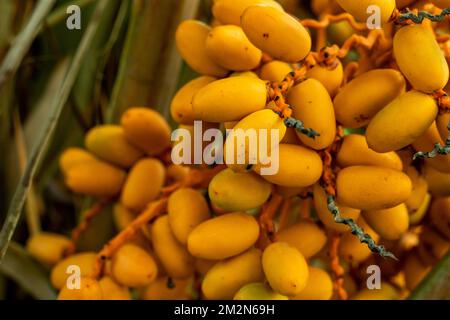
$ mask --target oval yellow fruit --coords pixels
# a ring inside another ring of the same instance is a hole
[[[68,171],[75,166],[88,162],[96,161],[99,160],[95,156],[83,149],[79,148],[72,148],[74,147],[66,149],[60,156],[59,161],[59,166],[63,174],[67,175]]]
[[[414,225],[420,223],[427,213],[431,202],[431,194],[427,193],[424,198],[420,206],[419,206],[417,210],[413,211],[410,212],[409,220],[410,224],[410,225]]]
[[[54,265],[63,259],[65,251],[71,246],[71,240],[65,236],[53,233],[45,232],[40,232],[34,235],[33,235],[27,240],[26,247],[27,251],[35,258],[42,263],[50,266]]]
[[[412,191],[410,196],[405,202],[405,203],[410,215],[412,215],[421,207],[424,200],[427,194],[428,190],[428,184],[425,179],[414,166],[410,165],[411,166],[406,167],[404,171],[409,177],[412,183]]]
[[[308,280],[309,274],[308,266],[306,261],[302,254],[295,248],[283,242],[277,242],[271,244],[264,250],[262,259],[263,269],[269,284],[275,291],[283,295],[290,296],[294,296],[300,293],[306,286]]]
[[[365,288],[361,290],[351,297],[352,300],[399,300],[399,292],[395,288],[395,287],[388,283],[383,281],[380,285],[380,289],[371,289]]]
[[[176,31],[175,39],[178,50],[183,58],[191,68],[199,74],[217,77],[224,77],[228,72],[226,69],[218,65],[209,55],[206,49],[206,41],[211,28],[203,22],[195,20],[186,20],[179,25]]]
[[[375,69],[362,74],[354,79],[344,86],[340,92],[335,96],[334,103],[337,121],[347,128],[359,128],[367,125],[374,116],[383,108],[405,91],[405,81],[401,73],[392,69]]]
[[[99,284],[101,288],[103,296],[102,297],[103,300],[131,300],[131,295],[129,290],[125,287],[120,285],[114,281],[111,277],[107,276],[105,276],[99,280]]]
[[[65,285],[60,292],[58,296],[58,300],[103,300],[103,295],[101,287],[98,281],[94,279],[86,277],[80,277],[80,288],[70,288]]]
[[[443,235],[450,241],[450,197],[442,197],[434,199],[430,209],[430,216],[431,224]]]
[[[243,252],[252,246],[258,238],[259,234],[259,226],[255,219],[251,216],[243,213],[229,213],[206,221],[197,226],[190,234],[188,238],[188,250],[193,256],[205,259],[216,260],[224,259],[238,254]]]
[[[233,299],[234,296],[242,286],[254,282],[262,281],[264,278],[261,259],[263,253],[258,249],[250,249],[250,250],[239,255],[219,262],[212,267],[206,274],[202,283],[202,291],[207,299],[216,300],[228,300]]]
[[[85,277],[89,277],[93,276],[97,255],[95,252],[84,252],[80,253],[77,253],[62,260],[57,263],[52,269],[50,277],[51,282],[53,286],[57,289],[61,289],[66,283],[67,278],[69,277],[70,273],[66,273],[68,272],[70,266],[74,265],[80,267],[80,276]]]
[[[133,244],[123,244],[112,257],[111,268],[113,278],[121,285],[134,288],[135,287],[142,287],[148,285],[156,279],[158,272],[157,264],[152,256],[145,250]]]
[[[170,147],[171,142],[170,138],[171,134],[171,129],[166,120],[156,111],[146,108],[135,107],[127,110],[121,117],[121,124],[124,130],[125,136],[129,142],[149,155],[157,155]]]
[[[209,33],[206,42],[206,50],[209,56],[218,64],[224,68],[235,71],[245,71],[254,69],[259,66],[262,56],[262,52],[251,43],[243,31],[239,26],[231,25],[225,25],[213,28]]]
[[[447,83],[449,78],[449,68],[443,53],[438,44],[433,33],[428,29],[416,24],[403,27],[395,33],[393,44],[394,55],[400,69],[415,89],[427,93],[431,93],[437,90],[443,89]]]
[[[223,24],[240,25],[241,16],[246,9],[251,6],[257,5],[261,5],[273,7],[283,12],[283,10],[280,4],[273,0],[215,0],[212,10],[213,16]]]
[[[227,212],[245,211],[259,207],[266,202],[270,195],[271,191],[271,184],[266,181],[256,174],[251,172],[245,173],[238,173],[228,168],[215,175],[211,181],[208,188],[209,198],[214,206]]]
[[[401,159],[396,152],[378,153],[369,148],[365,136],[357,134],[349,134],[344,137],[336,158],[340,167],[347,167],[357,165],[369,165],[389,168],[400,171],[403,169],[403,164]]]
[[[166,276],[160,277],[143,289],[140,298],[144,300],[190,300],[193,298],[189,291],[192,280],[188,278],[189,279],[170,279]]]
[[[373,11],[368,13],[368,8],[371,6],[376,6],[380,10],[381,18],[381,23],[385,23],[389,21],[396,7],[396,3],[395,0],[361,0],[357,1],[351,0],[337,0],[337,3],[346,11],[352,15],[360,22],[367,22],[371,15],[373,15]]]
[[[315,66],[307,71],[306,75],[308,78],[312,78],[318,80],[324,85],[328,92],[331,97],[334,97],[337,93],[342,83],[344,74],[343,69],[342,63],[338,60],[337,66],[333,70],[326,66],[322,66],[319,64],[315,65]]]
[[[87,149],[100,158],[113,164],[127,168],[133,165],[138,159],[142,157],[142,152],[132,145],[126,140],[123,128],[117,125],[102,125],[93,128],[86,134],[85,143]]]
[[[284,12],[268,6],[251,6],[245,10],[241,18],[241,24],[242,28],[249,39],[254,45],[274,58],[286,62],[298,62],[302,60],[307,56],[311,49],[311,38],[308,32],[299,21],[288,14]]]
[[[141,211],[146,207],[148,203],[155,199],[159,195],[165,180],[165,169],[163,164],[159,160],[151,158],[145,158],[136,163],[131,170],[128,176],[122,191],[121,202],[127,207],[136,211]]]
[[[317,215],[321,221],[328,229],[333,230],[344,233],[350,231],[349,227],[343,224],[335,223],[334,217],[328,209],[327,202],[327,198],[326,194],[324,190],[320,185],[321,184],[315,183],[313,191],[314,199],[314,203]],[[339,203],[336,203],[340,211],[341,217],[346,218],[352,219],[355,221],[360,217],[361,210],[348,207],[344,206]]]
[[[195,119],[211,122],[218,122],[237,121],[248,115],[265,107],[266,103],[267,93],[266,84],[262,80],[250,77],[242,76],[237,77],[233,77],[215,81],[207,85],[198,91],[193,98],[192,102]]]
[[[170,227],[176,239],[182,244],[186,244],[188,236],[196,226],[210,218],[209,208],[205,198],[203,196],[199,191],[189,188],[181,188],[171,194],[168,200],[168,215]]]
[[[337,196],[337,200],[341,203],[347,206],[363,210],[377,210],[389,208],[398,205],[408,199],[411,193],[412,187],[411,181],[407,175],[402,172],[386,168],[371,166],[353,166],[342,169],[338,174],[336,182]]]
[[[336,134],[336,122],[333,103],[326,89],[318,80],[312,79],[308,79],[293,87],[289,92],[287,101],[293,109],[293,117],[302,121],[307,128],[312,128],[321,135],[312,139],[298,132],[297,133],[298,137],[304,145],[316,150],[324,149],[330,146],[334,141]]]
[[[368,125],[366,132],[366,137],[369,147],[375,151],[380,152],[387,152],[401,149],[412,143],[426,131],[432,124],[438,112],[438,108],[435,100],[430,96],[417,91],[410,91],[397,98],[375,115]]]
[[[180,89],[178,91],[172,100],[170,108],[172,117],[177,123],[187,125],[192,125],[195,119],[192,104],[192,100],[195,94],[202,88],[208,84],[216,80],[217,79],[212,77],[206,76],[202,76],[190,81],[186,84]]]
[[[371,227],[381,238],[389,240],[397,240],[408,230],[409,226],[409,218],[408,211],[405,204],[401,204],[391,208],[379,210],[368,210],[363,212],[363,216],[366,221]]]
[[[268,181],[277,185],[288,187],[303,187],[310,186],[317,182],[322,174],[323,166],[322,161],[318,153],[308,148],[298,145],[284,144],[280,144],[278,149],[276,148],[272,151],[272,155],[278,152],[279,157],[278,161],[279,165],[278,171],[273,175],[263,175],[262,177]],[[259,173],[267,166],[257,165],[254,170]],[[270,164],[270,166],[276,167],[276,160],[273,160]]]
[[[309,267],[309,275],[307,283],[304,289],[298,294],[293,297],[294,300],[330,300],[333,294],[333,283],[330,276],[327,272],[322,269],[314,267]]]
[[[291,65],[285,62],[281,61],[274,60],[267,63],[262,66],[260,70],[260,77],[262,80],[274,82],[280,82],[284,80],[285,78],[293,69]]]
[[[450,196],[450,174],[441,172],[435,169],[430,166],[425,166],[423,170],[423,175],[427,182],[429,191],[433,196]]]
[[[274,291],[265,283],[257,282],[259,283],[251,283],[246,285],[239,289],[239,290],[234,297],[233,300],[289,300],[289,298]]]
[[[450,135],[450,131],[448,127],[450,123],[450,112],[446,113],[442,113],[437,116],[436,120],[436,124],[442,140],[445,141],[447,140],[449,135]]]
[[[293,225],[277,233],[276,238],[277,241],[286,243],[295,248],[307,259],[315,255],[325,246],[327,239],[325,232],[321,229],[314,223],[306,222],[301,222]]]

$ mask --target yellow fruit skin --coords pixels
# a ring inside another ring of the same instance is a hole
[[[251,6],[257,5],[261,5],[268,6],[275,8],[283,12],[283,10],[280,4],[273,0],[215,0],[212,10],[213,16],[217,19],[223,24],[240,25],[241,16],[246,9]]]
[[[228,300],[233,299],[234,296],[241,287],[247,284],[264,280],[264,275],[261,260],[262,252],[258,249],[251,249],[243,253],[238,256],[218,262],[208,271],[203,280],[202,285],[202,291],[206,298],[212,300]]]
[[[372,253],[366,244],[361,243],[357,237],[350,233],[345,233],[342,237],[339,246],[339,255],[347,261],[351,263],[357,264],[367,259]],[[366,234],[370,235],[372,239],[377,243],[379,239],[379,236],[361,217],[356,223],[363,229]]]
[[[63,287],[58,296],[58,300],[102,300],[103,298],[102,290],[99,282],[93,279],[85,277],[80,277],[80,289],[70,289],[66,286]]]
[[[253,112],[263,109],[266,104],[267,91],[264,81],[255,78],[243,76],[233,77],[215,81],[207,85],[198,91],[193,98],[192,102],[195,119],[211,122],[223,122],[240,120]]]
[[[400,171],[404,168],[400,157],[394,152],[380,153],[376,152],[369,148],[365,136],[357,134],[350,134],[343,138],[341,147],[338,152],[337,159],[339,166],[346,167],[357,165],[368,165],[385,167]]]
[[[421,204],[418,208],[418,209],[410,213],[409,221],[411,225],[418,224],[423,219],[427,212],[431,201],[431,194],[427,193],[424,198]]]
[[[268,6],[253,6],[246,9],[241,18],[241,24],[242,28],[249,39],[254,45],[274,58],[286,62],[297,62],[303,60],[311,50],[311,38],[307,30],[303,27],[301,23],[287,13]]]
[[[227,212],[245,211],[259,207],[266,202],[270,195],[271,191],[271,184],[266,181],[256,174],[251,172],[245,173],[237,173],[228,168],[217,174],[211,181],[208,188],[209,197],[213,205]]]
[[[412,143],[413,148],[417,151],[428,152],[434,149],[434,145],[439,142],[442,147],[445,143],[441,138],[437,127],[435,122],[433,122],[430,127],[426,130],[424,134],[422,135]],[[450,173],[450,154],[446,155],[440,155],[433,158],[428,158],[424,161],[430,166],[439,171],[446,173]]]
[[[363,212],[363,216],[366,221],[379,236],[384,239],[391,240],[397,240],[408,230],[409,224],[409,218],[408,211],[405,204],[401,204],[391,208],[380,210],[369,210]]]
[[[438,44],[433,33],[420,25],[410,25],[402,28],[396,32],[393,43],[394,53],[399,68],[415,89],[427,93],[431,93],[437,90],[443,89],[447,83],[449,78],[449,69],[443,53]]]
[[[100,158],[113,164],[127,168],[133,165],[138,159],[142,157],[142,152],[128,142],[125,137],[123,128],[117,125],[102,125],[93,128],[86,134],[85,143],[87,149]]]
[[[324,246],[327,240],[327,238],[324,231],[318,227],[315,223],[304,222],[300,222],[285,229],[277,233],[277,241],[286,243],[295,248],[307,259],[317,254]]]
[[[206,221],[196,227],[190,234],[188,238],[188,250],[193,256],[205,259],[214,260],[224,259],[238,254],[243,252],[252,246],[258,238],[259,234],[259,226],[255,219],[251,216],[243,213],[230,213]]]
[[[99,160],[90,153],[80,148],[68,148],[60,155],[59,162],[59,166],[64,175],[67,175],[68,171],[75,166],[88,162]]]
[[[267,63],[262,66],[260,72],[260,77],[262,80],[276,82],[280,82],[285,79],[286,76],[293,70],[291,65],[282,61],[280,61],[274,60]]]
[[[189,188],[181,188],[170,195],[168,202],[168,215],[170,227],[176,239],[182,244],[186,244],[188,236],[197,225],[210,218],[210,215],[208,205],[204,197],[199,191]]]
[[[36,259],[40,262],[46,265],[53,266],[63,258],[66,249],[70,247],[71,243],[70,239],[62,235],[46,232],[40,232],[34,235],[33,235],[27,240],[26,247],[27,251]]]
[[[105,162],[98,160],[95,161],[83,162],[73,166],[67,172],[65,176],[65,182],[69,189],[76,193],[99,197],[109,197],[117,195],[122,188],[127,174],[122,170]]]
[[[327,204],[327,198],[326,194],[324,190],[317,182],[314,186],[313,195],[314,193],[314,203],[316,210],[318,216],[321,221],[328,229],[333,230],[344,233],[350,231],[349,227],[345,225],[336,223],[332,214],[328,209]],[[340,213],[343,218],[350,218],[355,221],[360,217],[361,210],[343,206],[337,203],[338,208],[339,206]]]
[[[116,283],[111,277],[106,276],[101,279],[100,278],[99,284],[101,288],[103,295],[102,299],[105,300],[131,300],[131,295],[128,289]]]
[[[81,253],[78,253],[68,257],[58,262],[52,269],[50,279],[53,286],[57,289],[62,289],[63,286],[65,286],[67,277],[71,274],[66,273],[69,266],[74,265],[80,267],[80,276],[85,277],[91,277],[94,272],[94,268],[97,256],[97,254],[93,252],[85,252]]]
[[[116,203],[113,208],[113,217],[115,226],[118,231],[120,231],[124,229],[136,218],[136,214],[120,203]]]
[[[218,64],[224,68],[236,71],[245,71],[255,69],[259,64],[262,57],[262,52],[251,43],[243,31],[239,26],[231,25],[225,25],[213,28],[209,33],[206,42],[206,50],[209,56]]]
[[[277,242],[271,244],[264,250],[262,259],[263,269],[270,286],[277,292],[286,296],[294,296],[300,293],[306,286],[308,280],[309,274],[308,266],[304,257],[297,249],[283,242]]]
[[[366,131],[366,137],[369,147],[375,151],[380,152],[386,152],[398,150],[412,143],[426,131],[432,124],[437,114],[438,110],[436,102],[431,96],[415,91],[409,91],[396,99],[376,114],[369,124]]]
[[[168,277],[160,277],[145,288],[141,294],[140,298],[144,300],[188,300],[192,299],[188,291],[189,291],[188,287],[192,279],[171,279],[171,282],[174,284],[174,288],[168,288]]]
[[[450,1],[448,0],[435,0],[431,1],[432,3],[440,8],[444,9],[450,7]]]
[[[264,162],[265,159],[263,157],[270,153],[270,151],[277,147],[280,141],[284,138],[286,131],[286,127],[282,118],[270,109],[263,109],[255,112],[247,116],[236,124],[228,135],[224,147],[224,159],[228,167],[236,171],[243,171],[248,170],[249,166]],[[272,139],[272,133],[278,133],[278,139]],[[261,137],[265,138],[266,146],[262,145]],[[229,157],[230,152],[233,157]],[[254,136],[252,141],[250,137]],[[260,154],[261,150],[265,150]]]
[[[185,20],[178,26],[175,37],[176,44],[179,52],[182,57],[193,70],[200,74],[218,77],[224,77],[228,71],[224,68],[218,65],[208,54],[206,47],[206,41],[211,28],[207,25],[200,21],[194,20]]]
[[[408,166],[404,171],[409,176],[412,183],[412,191],[410,196],[405,202],[410,215],[412,215],[421,207],[424,200],[428,191],[428,186],[427,182],[422,175],[418,172],[416,168],[412,166]]]
[[[277,173],[273,175],[263,175],[263,178],[274,184],[287,187],[304,187],[313,185],[320,177],[322,173],[323,167],[322,161],[317,152],[302,146],[287,144],[280,144],[278,149],[279,155],[279,169]],[[257,165],[254,169],[257,173],[261,172],[261,166]],[[277,152],[276,149],[272,152]]]
[[[157,155],[169,148],[171,143],[170,138],[171,134],[171,130],[165,119],[156,111],[146,108],[135,107],[127,110],[121,117],[121,124],[124,130],[125,136],[129,142],[149,155]]]
[[[113,278],[120,284],[125,286],[134,288],[137,287],[142,287],[148,285],[156,279],[158,273],[158,269],[154,259],[150,254],[143,249],[133,244],[125,244],[119,248],[117,252],[113,255],[111,267]]]
[[[289,300],[289,298],[273,291],[267,284],[258,282],[260,283],[251,283],[244,286],[237,292],[233,299],[234,300]]]
[[[301,119],[306,127],[312,128],[321,135],[312,139],[298,132],[297,133],[298,137],[304,145],[316,150],[325,149],[333,143],[336,135],[336,121],[334,111],[333,103],[326,89],[318,80],[312,79],[308,79],[293,87],[289,92],[288,102],[293,108],[293,116],[297,119]]]
[[[347,206],[363,210],[377,210],[389,208],[398,205],[408,199],[411,193],[412,187],[411,181],[407,175],[401,172],[386,168],[371,166],[353,166],[342,169],[338,174],[337,179],[337,200],[341,203]]]
[[[429,166],[425,166],[423,173],[426,180],[428,184],[429,192],[434,196],[450,196],[450,173],[445,173],[438,171],[433,168]]]
[[[415,252],[409,254],[404,263],[404,269],[406,285],[407,289],[413,291],[416,287],[431,270],[431,266],[427,266],[422,263]]]
[[[169,217],[166,215],[157,219],[153,225],[151,231],[151,239],[156,254],[168,275],[174,278],[186,278],[193,274],[194,268],[194,259],[187,251],[183,245],[177,241],[173,234],[169,224]]]
[[[431,224],[443,235],[450,241],[450,197],[443,197],[441,198],[434,199],[430,209],[430,214]]]
[[[328,92],[331,97],[334,97],[337,93],[340,86],[343,80],[343,68],[342,64],[339,60],[336,69],[329,69],[318,64],[312,68],[308,70],[306,75],[308,78],[312,78],[318,80],[324,85]]]
[[[346,11],[352,15],[360,22],[367,22],[367,21],[371,14],[366,12],[370,5],[375,5],[380,8],[381,18],[381,23],[386,23],[390,18],[396,6],[395,0],[362,0],[358,1],[350,0],[337,0],[336,2]]]
[[[450,122],[450,113],[441,113],[443,114],[439,114],[436,119],[436,124],[440,135],[442,140],[445,141],[448,137],[450,135],[450,131],[448,130],[448,126]]]
[[[351,300],[398,300],[399,298],[399,294],[398,292],[393,286],[386,282],[382,282],[381,284],[381,288],[379,289],[372,289],[365,288],[360,291],[353,296]]]
[[[362,74],[351,81],[346,85],[342,89],[335,97],[334,102],[337,120],[344,126],[348,128],[359,128],[367,125],[374,116],[383,108],[405,91],[405,81],[401,73],[392,69],[375,69]]]
[[[171,108],[171,116],[177,123],[187,125],[192,125],[195,119],[192,104],[192,100],[195,94],[202,88],[208,84],[216,80],[217,79],[212,77],[206,76],[201,76],[189,82],[182,87],[176,94],[172,100],[170,108]]]
[[[295,300],[330,300],[333,294],[333,283],[330,276],[327,272],[322,269],[313,267],[309,267],[309,275],[307,283],[305,288],[297,295],[292,298]]]
[[[146,158],[139,161],[131,170],[124,185],[121,197],[121,202],[127,207],[133,210],[140,211],[144,209],[148,203],[155,199],[159,194],[164,183],[165,179],[165,169],[163,164],[158,159]]]

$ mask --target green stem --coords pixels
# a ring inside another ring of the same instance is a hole
[[[434,149],[428,152],[418,152],[413,156],[413,160],[419,159],[432,158],[433,158],[438,155],[446,155],[450,154],[450,135],[448,135],[445,145],[443,146],[439,143],[434,144]],[[450,121],[447,126],[447,128],[450,132]]]
[[[303,122],[297,119],[291,117],[286,119],[285,118],[284,124],[285,122],[286,127],[290,128],[291,127],[295,128],[297,131],[313,139],[315,139],[316,136],[320,136],[320,134],[314,130],[310,128],[305,127]]]
[[[410,20],[416,24],[420,24],[422,23],[424,19],[428,19],[434,22],[441,22],[445,19],[447,15],[450,15],[450,8],[445,8],[440,14],[436,15],[434,15],[426,11],[419,11],[417,15],[413,14],[415,13],[409,12],[401,13],[397,20],[398,23],[402,23],[408,20]]]
[[[51,113],[45,125],[45,129],[35,144],[29,157],[27,165],[15,192],[11,202],[5,222],[0,233],[0,262],[3,259],[18,223],[30,185],[45,155],[55,131],[58,121],[79,73],[83,61],[91,46],[101,19],[102,13],[108,4],[108,0],[100,0],[97,5],[93,14],[90,22],[84,34],[79,47],[77,50],[64,80],[57,95],[56,95],[51,109]]]

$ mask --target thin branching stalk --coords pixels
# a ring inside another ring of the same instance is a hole
[[[52,139],[62,111],[69,97],[85,57],[91,46],[100,22],[102,13],[105,9],[109,0],[100,0],[97,4],[89,24],[84,34],[79,47],[73,59],[66,76],[57,95],[56,95],[51,109],[51,113],[45,126],[45,129],[34,146],[30,155],[25,171],[15,192],[4,224],[0,233],[0,263],[4,256],[18,223],[31,182],[36,174],[37,169],[40,165],[44,157],[51,140]]]

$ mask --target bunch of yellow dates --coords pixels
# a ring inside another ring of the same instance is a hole
[[[255,148],[279,153],[278,171],[271,175],[260,174],[267,164],[260,159],[250,162],[250,145],[244,148],[245,162],[229,161],[214,168],[203,165],[175,165],[170,162],[171,129],[163,117],[149,108],[131,108],[122,115],[120,125],[101,125],[89,130],[85,140],[85,149],[73,148],[66,150],[59,159],[66,186],[75,193],[114,203],[114,219],[119,233],[100,253],[71,250],[75,239],[43,232],[30,238],[26,248],[39,260],[52,267],[51,282],[59,292],[58,299],[132,299],[171,299],[239,299],[243,300],[298,299],[405,299],[449,249],[450,237],[450,155],[445,153],[413,160],[414,153],[432,151],[438,142],[442,148],[448,147],[450,109],[445,91],[449,76],[448,20],[415,22],[400,19],[403,8],[427,10],[438,16],[444,7],[450,7],[450,1],[378,0],[313,0],[310,5],[318,20],[296,18],[292,13],[301,11],[301,1],[245,0],[214,0],[212,8],[213,19],[211,26],[196,20],[183,21],[176,31],[176,44],[183,59],[199,76],[182,87],[172,99],[171,114],[180,127],[194,133],[194,121],[202,121],[203,128],[233,129],[224,142],[225,146],[237,137],[236,129],[279,130],[279,140],[257,138]],[[367,9],[371,4],[379,7],[381,27],[373,30],[366,27]],[[369,265],[380,266],[382,280],[379,289],[370,290],[367,285]],[[81,273],[80,286],[72,288],[69,266],[79,266]],[[338,223],[340,218],[354,223],[363,230],[359,238],[348,223]],[[377,256],[374,252],[391,252],[398,260]],[[360,241],[364,238],[373,242],[370,248]]]

